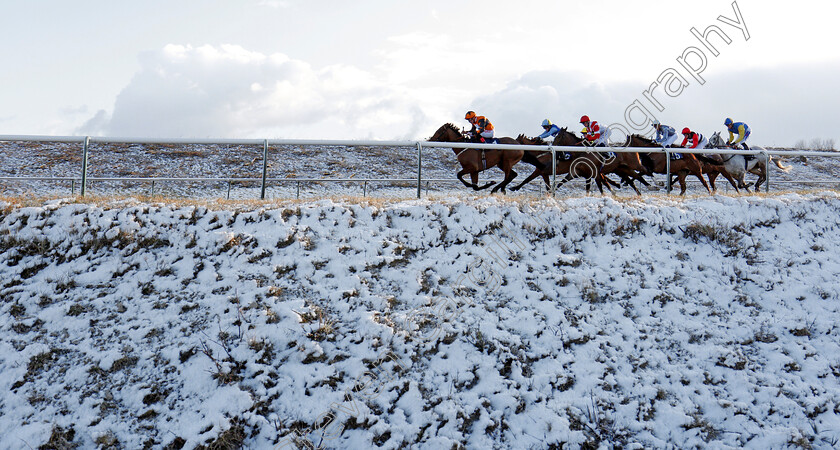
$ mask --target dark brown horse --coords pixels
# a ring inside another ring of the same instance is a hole
[[[553,173],[551,165],[551,152],[542,150],[526,150],[525,154],[538,160],[543,166],[543,168],[537,166],[533,172],[522,182],[518,185],[510,189],[515,192],[532,180],[540,176],[542,177],[548,190],[551,190],[551,184],[550,177]],[[585,152],[572,152],[568,160],[559,158],[556,162],[556,174],[566,174],[569,179],[576,177],[570,176],[572,168],[572,162],[576,159],[585,156]],[[529,138],[523,135],[517,136],[517,142],[522,145],[550,145],[539,138]],[[584,176],[588,179],[593,178],[597,173],[596,169],[586,171],[576,176]],[[597,168],[594,163],[587,166],[587,170],[591,166]]]
[[[725,163],[721,155],[715,154],[695,154],[695,155],[702,166],[702,170],[708,178],[712,192],[716,192],[716,186],[715,182],[717,177],[721,175],[728,180],[737,193],[739,192],[739,188],[735,180],[725,168]],[[672,175],[672,185],[676,182],[678,177],[676,175]]]
[[[568,159],[557,158],[556,163],[556,174],[561,175],[565,174],[564,180],[558,183],[558,186],[577,177],[584,177],[587,181],[587,193],[590,189],[590,180],[595,179],[599,191],[603,194],[603,184],[610,190],[610,185],[602,180],[603,176],[598,170],[598,161],[592,153],[580,152],[571,152]],[[544,165],[543,169],[536,167],[533,173],[517,186],[511,188],[512,191],[516,191],[535,178],[541,176],[545,183],[547,190],[551,190],[551,182],[550,178],[552,174],[551,159],[551,151],[527,150],[526,153],[531,152]],[[549,145],[540,138],[530,139],[521,134],[516,140],[523,145]]]
[[[496,182],[489,182],[482,186],[478,186],[479,172],[498,166],[505,174],[504,180],[492,189],[491,193],[498,191],[505,193],[505,187],[518,175],[512,167],[522,159],[525,153],[521,150],[471,149],[462,149],[458,148],[453,150],[463,169],[457,173],[457,178],[466,186],[478,191],[492,186]],[[448,123],[440,127],[429,140],[433,142],[472,142],[454,124]],[[519,144],[512,137],[497,138],[500,144]],[[468,183],[463,177],[469,173],[472,182]]]
[[[635,179],[647,187],[649,184],[641,175],[651,175],[647,168],[642,164],[638,153],[634,152],[614,152],[610,154],[598,152],[596,158],[601,163],[600,172],[605,175],[610,173],[614,173],[620,177],[624,183],[632,187],[637,194],[641,194],[634,182]],[[562,128],[560,133],[554,139],[553,145],[560,146],[570,146],[585,145],[584,140],[566,129]],[[609,177],[604,176],[601,182],[613,182]]]
[[[670,163],[670,173],[666,174],[667,161],[665,152],[661,150],[663,148],[651,140],[637,134],[632,134],[629,139],[629,147],[647,147],[656,148],[660,150],[644,154],[650,171],[668,175],[677,174],[681,189],[680,195],[684,195],[686,191],[686,185],[685,181],[686,177],[689,173],[694,175],[698,178],[710,194],[712,192],[702,175],[702,165],[694,155],[690,153],[683,153],[683,159],[673,160]]]

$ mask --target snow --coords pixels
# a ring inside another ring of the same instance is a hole
[[[116,178],[170,177],[181,178],[262,178],[263,146],[139,144],[95,144],[90,146],[87,195],[161,195],[165,197],[255,199],[260,198],[261,188],[259,181],[229,183],[225,182],[147,181],[92,181],[97,177]],[[319,146],[273,146],[268,151],[267,175],[270,180],[265,197],[314,199],[329,195],[373,196],[379,198],[403,198],[416,196],[417,155],[415,147]],[[0,163],[0,177],[74,177],[76,182],[55,180],[37,181],[2,181],[5,195],[37,194],[43,196],[64,196],[80,192],[82,144],[44,142],[0,142],[3,159]],[[793,169],[785,173],[772,164],[769,169],[771,190],[836,189],[839,184],[830,175],[840,172],[840,157],[785,157],[780,161]],[[422,175],[423,180],[444,180],[423,182],[423,195],[462,195],[465,188],[454,176],[461,168],[453,152],[447,148],[427,148],[423,150]],[[511,196],[525,196],[543,191],[542,183],[539,178]],[[519,174],[510,186],[515,186],[533,171],[533,166],[521,162],[514,167]],[[562,195],[576,194],[583,190],[583,181],[578,179],[558,189]],[[480,174],[480,180],[502,181],[502,172],[495,167]],[[689,193],[706,194],[695,177],[688,177]],[[717,177],[716,186],[721,193],[735,193],[724,177]],[[329,182],[298,182],[297,179],[346,179],[358,181]],[[656,175],[655,190],[664,191],[664,176]],[[389,182],[371,181],[364,184],[363,179],[396,179],[409,181]],[[615,192],[622,197],[636,194],[625,187]],[[755,182],[758,176],[747,174],[747,182]]]
[[[255,448],[323,447],[328,448],[545,448],[549,447],[722,448],[836,447],[840,441],[839,255],[840,195],[832,192],[764,196],[664,198],[536,198],[457,197],[404,201],[321,200],[224,207],[130,200],[79,203],[67,198],[27,207],[0,202],[0,373],[0,448],[37,448],[67,429],[81,448],[96,447],[112,437],[125,449],[182,444],[189,449],[224,441]]]

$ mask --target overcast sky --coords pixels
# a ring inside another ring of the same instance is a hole
[[[90,135],[168,137],[407,139],[426,138],[445,121],[466,127],[463,115],[470,108],[491,119],[499,136],[538,135],[543,118],[579,131],[578,118],[584,113],[605,124],[645,123],[647,113],[676,128],[687,126],[706,134],[722,130],[726,116],[750,124],[753,144],[789,145],[800,139],[840,138],[840,47],[836,46],[839,2],[805,0],[793,2],[747,0],[698,2],[593,0],[572,2],[520,1],[284,0],[148,0],[143,2],[34,0],[1,2],[0,134]],[[689,31],[704,33],[711,24],[717,26],[729,43],[713,29],[708,39],[717,56]],[[645,108],[624,116],[634,101]],[[670,78],[650,89],[664,74]]]

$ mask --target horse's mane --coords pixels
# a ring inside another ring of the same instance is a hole
[[[653,140],[644,136],[637,134],[632,134],[631,137],[634,138],[638,139],[644,142],[651,144],[655,143],[654,142]]]
[[[461,131],[459,127],[452,123],[446,123],[442,126],[449,129],[452,129],[460,133]]]

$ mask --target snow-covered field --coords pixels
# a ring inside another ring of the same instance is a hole
[[[0,445],[4,448],[261,448],[609,448],[831,448],[840,445],[840,195],[830,192],[741,197],[512,199],[447,197],[417,201],[341,200],[198,206],[186,202],[146,204],[131,200],[84,203],[59,199],[31,207],[0,201]]]
[[[370,196],[380,198],[406,198],[416,195],[417,154],[415,148],[310,146],[286,146],[269,149],[268,177],[285,181],[270,181],[267,190],[267,198],[317,198],[331,195]],[[89,177],[114,178],[169,177],[192,178],[262,178],[262,148],[257,146],[103,144],[91,145],[89,160]],[[0,142],[0,177],[76,177],[75,186],[69,181],[0,181],[0,191],[7,196],[28,194],[62,196],[78,193],[82,162],[82,144],[38,142]],[[153,185],[148,181],[89,181],[88,192],[95,195],[161,195],[169,197],[255,199],[260,195],[260,182],[237,182],[230,186],[225,182],[158,181]],[[782,162],[793,167],[788,174],[771,165],[771,190],[793,190],[817,188],[837,189],[840,183],[833,174],[840,173],[840,158],[787,158]],[[422,175],[424,180],[445,180],[425,182],[422,186],[424,194],[443,195],[464,193],[466,189],[454,178],[460,167],[451,149],[424,149]],[[411,180],[400,182],[298,182],[293,180],[306,179],[390,179]],[[541,193],[541,183],[536,179],[518,193],[509,193],[514,197]],[[576,195],[582,191],[583,182],[578,180],[560,189],[560,195]],[[520,174],[511,186],[517,184],[533,171],[533,166],[520,162],[514,169]],[[481,180],[502,181],[502,172],[495,167],[479,175]],[[690,193],[706,193],[696,179],[689,178]],[[716,185],[722,193],[734,192],[721,176]],[[621,196],[632,196],[634,191],[626,187],[616,193]],[[664,186],[664,176],[656,175],[656,184]],[[747,181],[755,181],[756,175],[747,175]],[[831,183],[811,183],[815,181],[831,181]]]

